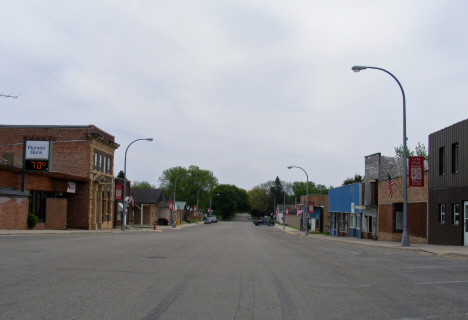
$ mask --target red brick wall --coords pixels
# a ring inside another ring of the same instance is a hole
[[[391,234],[393,230],[393,205],[391,204],[379,204],[379,208],[378,212],[379,216],[378,222],[379,226],[378,233],[379,231],[379,240],[380,240],[382,232],[390,233]]]
[[[67,193],[66,197],[68,201],[67,212],[67,222],[68,228],[79,229],[90,229],[90,217],[89,219],[90,201],[89,196],[90,187],[89,183],[85,182],[76,182],[76,193]]]
[[[15,173],[14,172],[0,171],[0,187],[11,188],[17,189],[21,189],[21,174]]]
[[[23,230],[27,229],[27,219],[29,207],[29,198],[9,197],[0,196],[0,229],[14,229]]]
[[[53,141],[53,154],[51,167],[53,171],[65,172],[70,174],[88,177],[90,162],[90,149],[87,134],[93,132],[91,128],[11,128],[0,128],[0,139],[1,153],[13,153],[13,166],[22,167],[23,143],[25,138],[29,140],[49,140]]]
[[[66,230],[67,216],[67,199],[61,198],[46,198],[46,229],[59,230]]]

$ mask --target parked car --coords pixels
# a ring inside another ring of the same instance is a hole
[[[274,221],[272,221],[265,219],[261,219],[259,220],[254,220],[254,224],[257,226],[265,225],[270,226],[271,226],[275,225]]]
[[[204,220],[204,224],[210,224],[213,222],[208,218]]]
[[[210,219],[212,223],[217,223],[217,217],[215,216],[208,218]]]
[[[249,215],[248,220],[252,220],[252,217],[250,216]]]

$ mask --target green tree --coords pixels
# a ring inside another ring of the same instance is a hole
[[[267,190],[264,189],[259,186],[257,186],[247,192],[252,209],[251,210],[251,214],[252,214],[258,217],[263,216],[267,213],[269,202],[270,204],[270,197]]]
[[[142,189],[156,189],[156,186],[151,184],[147,181],[140,181],[134,180],[136,181],[132,181],[131,186],[131,188]]]
[[[418,142],[418,145],[416,146],[414,151],[410,150],[407,145],[407,157],[419,156],[424,157],[425,160],[428,160],[428,153],[426,149],[425,145]],[[395,153],[396,157],[401,158],[403,158],[404,151],[403,150],[403,145],[398,146],[400,147],[395,147]]]
[[[125,177],[124,171],[122,170],[120,170],[117,176],[117,178],[124,179]]]
[[[278,178],[280,177],[276,177],[274,183],[270,188],[269,193],[270,191],[270,202],[268,208],[267,213],[274,213],[276,208],[274,208],[274,205],[283,204],[285,200],[285,192],[284,183]]]
[[[294,198],[293,183],[281,181],[278,176],[275,181],[271,180],[261,184],[248,191],[249,198],[252,205],[252,209],[251,214],[255,216],[259,215],[260,216],[270,215],[274,210],[273,208],[274,204],[273,193],[276,198],[276,204],[282,204],[285,202],[288,204],[294,202]],[[285,196],[284,191],[286,194],[286,199]]]
[[[161,177],[159,177],[160,187],[168,197],[174,194],[174,185],[177,178],[176,193],[177,201],[184,201],[188,204],[184,211],[184,220],[187,221],[187,217],[192,211],[197,202],[197,195],[199,192],[199,207],[201,208],[205,206],[209,203],[209,194],[207,190],[214,188],[218,185],[218,181],[211,171],[202,169],[197,166],[192,165],[187,169],[179,166],[168,169],[164,171]],[[190,176],[186,175],[190,172]]]
[[[221,184],[223,185],[219,185],[212,190],[212,194],[220,194],[217,196],[213,196],[212,208],[214,215],[221,216],[223,220],[227,220],[231,218],[234,214],[240,211],[250,211],[250,204],[247,193],[244,189],[241,189],[233,185]]]
[[[302,182],[296,181],[297,182],[293,182],[292,187],[294,193],[294,197],[298,202],[300,199],[300,197],[307,194],[307,184],[306,182]],[[316,194],[328,194],[328,189],[325,185],[317,184],[311,181],[309,181],[308,188],[308,193],[309,195]]]
[[[348,179],[344,180],[342,185],[344,186],[345,185],[354,184],[352,183],[362,182],[363,177],[360,175],[356,173],[353,179],[352,177],[350,178],[346,178]]]

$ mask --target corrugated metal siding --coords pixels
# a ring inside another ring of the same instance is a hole
[[[354,205],[361,205],[360,201],[361,197],[361,193],[360,191],[361,187],[361,183],[356,183],[347,185],[332,189],[329,190],[328,198],[329,204],[329,212],[342,212],[351,213],[352,209],[351,204],[354,203]],[[355,214],[361,211],[358,209],[354,209]]]
[[[463,245],[463,229],[464,225],[463,212],[460,212],[460,225],[453,225],[453,204],[458,202],[463,209],[463,201],[468,200],[468,119],[429,135],[429,230],[428,241],[430,244],[451,245]],[[458,161],[459,173],[452,173],[452,144],[458,143],[458,153],[459,159]],[[439,175],[439,149],[445,146],[445,175]],[[439,204],[445,204],[446,208],[446,220],[445,224],[439,224]]]
[[[465,120],[454,125],[429,135],[429,161],[430,183],[429,188],[434,190],[435,189],[451,187],[462,187],[467,185],[468,181],[468,120]],[[452,173],[452,145],[457,142],[459,146],[459,173]],[[445,175],[439,175],[439,149],[445,146]]]
[[[455,188],[429,191],[429,210],[430,214],[429,219],[429,236],[428,241],[430,244],[449,245],[463,245],[463,228],[464,224],[463,213],[463,201],[468,199],[468,187],[463,188]],[[453,225],[453,204],[458,203],[460,204],[460,225]],[[439,224],[439,204],[445,204],[446,210],[445,214],[446,216],[445,220],[446,220],[445,224]]]

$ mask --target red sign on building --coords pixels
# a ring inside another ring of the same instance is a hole
[[[409,186],[412,187],[424,187],[424,158],[422,157],[408,157],[409,167]]]
[[[115,200],[118,201],[122,201],[123,199],[123,185],[117,185],[116,183],[115,188]]]

